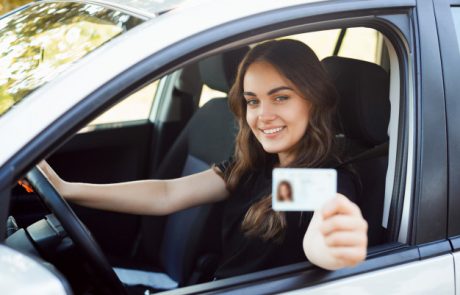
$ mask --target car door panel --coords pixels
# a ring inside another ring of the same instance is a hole
[[[401,265],[367,273],[313,287],[298,290],[290,292],[282,293],[292,295],[303,294],[307,293],[312,295],[333,294],[339,293],[344,294],[364,295],[393,294],[407,295],[412,294],[456,294],[455,289],[455,283],[454,260],[452,255],[450,254],[430,259],[408,263]]]
[[[457,80],[460,75],[460,42],[460,1],[441,0],[433,2],[436,15],[437,29],[441,43],[440,48],[445,91],[448,140],[449,164],[449,183],[448,191],[449,195],[448,232],[448,236],[456,236],[460,235],[460,216],[458,208],[460,208],[460,169],[460,159],[458,155],[458,150],[460,146],[460,134],[457,127],[460,126],[460,101],[458,95],[460,92],[460,85]]]

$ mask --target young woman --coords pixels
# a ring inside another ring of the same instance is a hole
[[[65,182],[44,161],[39,165],[62,196],[68,200],[89,207],[128,213],[163,215],[198,205],[226,200],[222,223],[222,255],[220,264],[215,274],[217,278],[231,276],[301,261],[306,258],[311,262],[321,267],[332,270],[355,265],[365,259],[367,244],[367,225],[358,207],[349,200],[355,198],[356,193],[353,174],[343,169],[338,169],[338,195],[322,208],[314,212],[276,212],[271,209],[271,172],[274,167],[337,167],[340,162],[335,152],[333,118],[337,102],[336,91],[315,54],[309,47],[300,42],[292,40],[267,41],[251,49],[240,65],[236,79],[229,95],[230,106],[237,118],[239,125],[235,152],[232,158],[204,172],[174,180],[146,180],[123,183],[101,185]]]

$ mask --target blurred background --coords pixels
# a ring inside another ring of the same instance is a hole
[[[5,13],[23,5],[29,2],[32,2],[29,0],[0,0],[0,15],[5,14]]]

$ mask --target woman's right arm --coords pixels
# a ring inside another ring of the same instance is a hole
[[[43,172],[59,193],[67,200],[88,207],[105,210],[127,213],[147,215],[164,215],[202,204],[217,202],[226,199],[229,194],[226,188],[224,180],[211,169],[192,175],[180,178],[169,180],[144,180],[110,184],[73,183],[62,180],[52,168],[43,160],[38,166]]]

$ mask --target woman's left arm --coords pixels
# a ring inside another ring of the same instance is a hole
[[[327,203],[323,208],[315,211],[313,217],[305,234],[303,242],[303,249],[309,261],[318,266],[330,270],[334,270],[357,265],[366,258],[368,240],[367,235],[368,226],[361,213],[359,207],[342,194],[338,194],[335,198]]]

